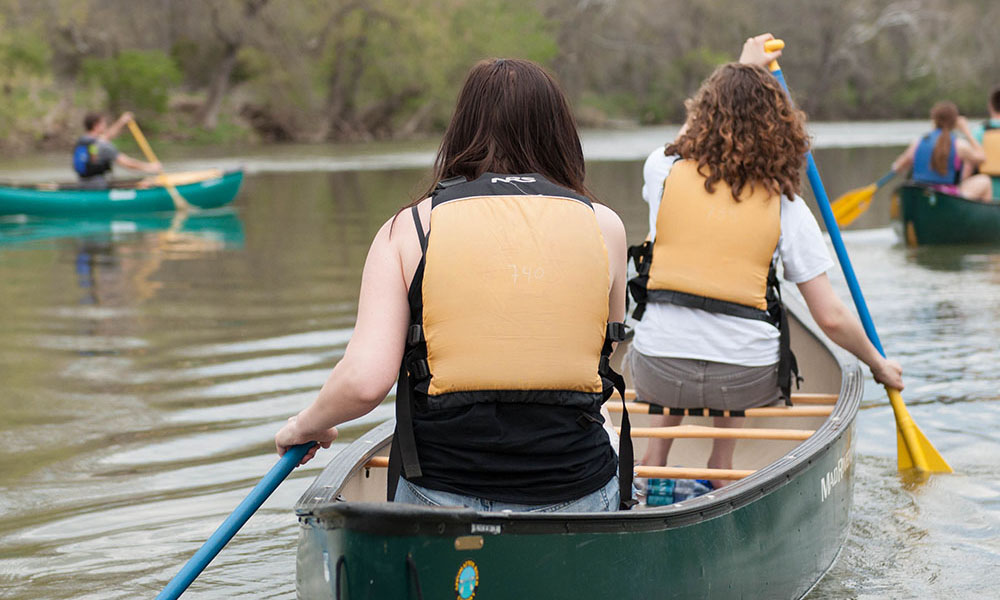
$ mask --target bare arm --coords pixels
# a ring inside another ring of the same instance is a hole
[[[134,118],[132,112],[125,112],[111,125],[106,129],[101,138],[108,141],[113,139],[118,136],[125,125]]]
[[[390,237],[391,219],[378,232],[371,246],[363,271],[356,326],[343,358],[336,365],[313,403],[294,417],[276,434],[275,441],[280,456],[291,446],[317,440],[322,447],[329,447],[337,434],[335,426],[367,414],[381,403],[395,382],[404,349],[405,336],[410,316],[406,287],[399,252]],[[302,461],[307,462],[316,453],[313,449]]]
[[[919,142],[919,140],[914,140],[903,153],[898,156],[892,164],[892,171],[896,173],[901,173],[911,168],[914,160],[915,152]]]
[[[627,274],[627,250],[625,230],[623,223],[615,212],[606,206],[599,204],[594,204],[595,214],[607,247],[611,285],[609,296],[609,322],[620,322],[624,320],[625,314],[626,278]]]
[[[899,390],[903,390],[902,369],[897,362],[884,358],[868,339],[860,322],[834,292],[828,277],[825,273],[797,285],[804,298],[811,314],[825,334],[834,342],[853,354],[869,366],[876,380],[880,383]]]
[[[115,160],[115,163],[121,166],[129,169],[151,173],[159,173],[162,169],[162,165],[158,162],[151,163],[131,158],[123,153],[119,152]]]
[[[609,295],[609,314],[608,321],[613,322],[623,322],[625,317],[625,311],[627,276],[627,245],[624,225],[616,213],[606,206],[599,204],[594,204],[595,213],[604,238],[609,260],[609,272],[611,280],[611,285]],[[601,407],[600,412],[604,419],[604,425],[613,446],[618,452],[619,440],[618,436],[614,429],[610,414],[606,404]]]
[[[963,161],[976,164],[982,163],[985,159],[985,153],[982,147],[976,139],[969,126],[967,118],[963,116],[959,116],[956,122],[956,129],[963,135],[965,139],[959,139],[956,144],[956,152]]]

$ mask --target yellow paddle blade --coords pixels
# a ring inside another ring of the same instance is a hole
[[[868,186],[850,191],[841,196],[831,204],[831,208],[837,222],[842,227],[848,225],[867,210],[877,188],[877,184],[872,184]]]
[[[886,387],[896,421],[897,429],[897,449],[898,455],[897,462],[899,471],[911,469],[929,473],[951,473],[953,470],[928,440],[910,416],[899,391]]]
[[[917,440],[920,445],[927,463],[928,471],[934,473],[952,473],[953,470],[927,439],[917,426],[916,431]],[[898,470],[902,472],[915,468],[901,431],[897,427],[897,464]]]

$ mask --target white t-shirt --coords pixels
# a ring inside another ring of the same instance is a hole
[[[769,323],[668,304],[648,303],[643,318],[636,326],[633,344],[636,350],[648,356],[695,359],[749,366],[764,366],[777,363],[779,355],[779,330]],[[783,281],[802,284],[822,274],[834,265],[817,222],[803,200],[798,197],[793,201],[781,196],[781,233],[776,253],[783,265]],[[643,197],[649,205],[650,239],[655,239],[657,218],[664,182],[677,157],[664,155],[664,147],[660,147],[647,158],[644,167]]]

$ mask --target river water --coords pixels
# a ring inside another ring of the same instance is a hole
[[[166,162],[177,167],[246,164],[249,173],[233,209],[183,219],[103,220],[86,223],[0,221],[0,595],[12,599],[153,597],[275,461],[271,437],[285,419],[311,401],[351,335],[361,270],[370,239],[383,221],[424,187],[433,144],[356,147],[278,147],[245,155],[202,151],[202,158]],[[914,487],[897,476],[893,418],[881,390],[869,380],[859,426],[854,518],[849,539],[837,563],[809,598],[1000,597],[989,574],[1000,572],[1000,372],[1000,248],[905,248],[890,227],[888,196],[884,192],[845,237],[885,348],[905,365],[906,397],[913,418],[957,472]],[[190,589],[196,598],[293,598],[296,533],[292,504],[338,448],[393,413],[388,403],[366,417],[342,427],[339,443],[290,477]],[[633,242],[645,237],[646,212],[640,196],[642,159],[673,132],[670,128],[587,133],[588,180],[597,195],[621,214]],[[819,164],[832,196],[876,180],[921,123],[820,124],[814,128]],[[0,164],[0,176],[40,180],[61,172],[64,156]],[[839,273],[830,273],[845,299],[848,294]]]

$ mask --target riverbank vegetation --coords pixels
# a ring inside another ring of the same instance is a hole
[[[513,55],[538,61],[554,71],[568,91],[582,125],[678,123],[683,117],[683,102],[717,63],[733,59],[746,36],[771,30],[789,44],[782,65],[796,83],[797,101],[815,119],[923,118],[934,101],[949,97],[970,115],[983,115],[986,91],[1000,81],[1000,47],[994,41],[1000,5],[992,0],[807,0],[792,3],[775,0],[532,0],[173,0],[155,3],[126,0],[0,0],[0,150],[10,153],[67,146],[78,133],[83,112],[134,110],[144,127],[162,137],[201,143],[243,143],[281,141],[354,141],[417,137],[443,129],[465,72],[478,58]]]

